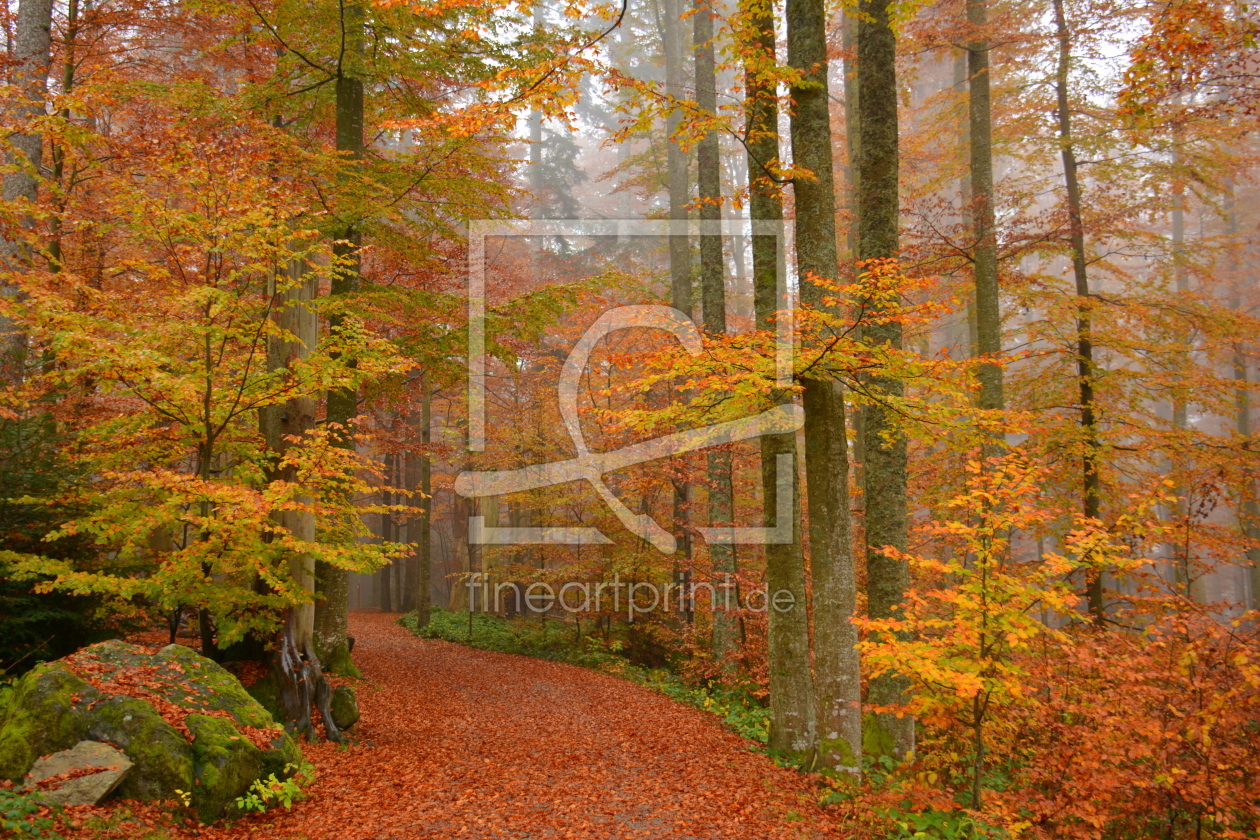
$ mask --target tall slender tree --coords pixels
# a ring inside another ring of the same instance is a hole
[[[861,261],[899,259],[899,168],[896,57],[896,40],[890,17],[891,0],[866,0],[861,3],[857,35],[859,103],[858,256]],[[907,447],[904,435],[891,424],[888,410],[880,401],[880,396],[901,397],[905,385],[893,377],[874,376],[866,384],[874,400],[863,408],[864,489],[868,612],[873,619],[898,616],[909,584],[908,564],[883,550],[888,546],[903,552],[907,544]],[[872,736],[866,739],[878,751],[903,756],[914,751],[914,720],[885,713],[876,716]],[[900,703],[908,682],[898,674],[884,674],[870,681],[868,700],[877,705]],[[901,349],[903,329],[896,319],[874,319],[863,332],[868,343]]]
[[[791,540],[766,546],[766,590],[792,592],[795,608],[785,612],[770,610],[768,644],[771,719],[770,748],[783,753],[811,750],[817,742],[815,691],[811,670],[804,561],[800,522],[800,498],[795,434],[762,435],[760,439],[764,525],[782,527],[778,519],[779,461],[791,463]],[[783,256],[783,207],[773,168],[779,161],[778,107],[774,67],[776,33],[773,5],[769,0],[745,0],[741,5],[742,39],[746,53],[745,76],[746,141],[750,191],[750,215],[755,224],[772,224],[780,235],[753,232],[752,245],[754,308],[759,327],[775,326],[777,312],[787,305],[780,297],[778,278]]]
[[[708,333],[719,336],[726,335],[726,285],[722,235],[717,232],[702,232],[700,238],[700,281],[703,324]],[[697,106],[702,115],[714,119],[717,114],[717,87],[714,15],[710,0],[697,0],[693,17],[693,41]],[[697,194],[700,221],[710,224],[721,224],[722,214],[721,168],[719,138],[717,130],[708,130],[697,145]],[[724,447],[710,449],[707,455],[707,473],[709,518],[712,523],[730,523],[733,513],[733,497],[730,450]],[[738,642],[738,629],[736,619],[723,608],[716,611],[713,620],[713,648],[715,658],[729,668]],[[721,582],[736,572],[734,545],[717,543],[709,545],[712,573],[716,581]]]
[[[806,378],[803,387],[806,477],[809,506],[810,566],[813,583],[814,661],[820,759],[828,766],[854,774],[860,772],[861,740],[860,679],[856,629],[851,620],[856,610],[856,576],[852,552],[848,484],[848,446],[843,389],[838,381],[828,378]],[[835,192],[829,109],[826,8],[823,0],[788,0],[786,7],[789,64],[800,74],[790,91],[794,105],[790,127],[793,164],[803,170],[794,178],[796,250],[802,303],[818,308],[824,307],[823,287],[814,280],[835,280],[838,268]]]
[[[341,48],[335,67],[335,147],[347,165],[344,180],[348,180],[354,165],[364,157],[364,102],[363,61],[365,12],[363,4],[352,1],[340,5],[342,33]],[[348,635],[349,575],[345,570],[321,563],[316,570],[320,597],[316,619],[316,646],[329,671],[357,675],[357,670],[350,658]],[[362,285],[361,230],[357,219],[345,218],[336,234],[334,249],[337,264],[331,287],[332,296],[349,296],[359,291]],[[353,389],[337,389],[328,392],[326,418],[328,423],[340,426],[340,444],[348,448],[355,446],[350,426],[358,411],[358,393]],[[334,314],[329,320],[329,330],[334,333],[346,326],[343,314]]]
[[[681,0],[659,0],[659,21],[666,67],[666,93],[674,102],[684,98],[685,75],[681,18]],[[666,119],[669,217],[672,223],[686,222],[689,190],[688,157],[677,136],[682,116],[672,108]],[[668,239],[671,306],[689,317],[694,315],[689,236],[675,230]],[[675,535],[684,558],[682,568],[676,570],[683,584],[687,585],[691,572],[692,542],[689,524],[690,485],[681,477],[673,481],[673,515]],[[686,613],[689,619],[692,613],[689,608]]]
[[[48,75],[51,63],[51,34],[52,0],[19,0],[12,51],[13,66],[12,79],[17,94],[12,101],[10,116],[12,123],[23,128],[7,138],[12,151],[8,154],[8,163],[15,168],[4,176],[2,196],[7,205],[19,200],[25,202],[22,226],[28,228],[32,225],[30,213],[38,200],[38,186],[43,157],[43,137],[30,123],[44,114]],[[26,353],[26,336],[5,316],[0,314],[0,370],[8,380],[21,379],[20,369]],[[29,258],[29,250],[16,239],[6,239],[0,248],[3,267],[11,271],[20,270]],[[19,294],[17,285],[7,280],[0,283],[0,296],[12,298]]]
[[[315,601],[289,608],[279,651],[272,663],[272,672],[281,692],[287,725],[299,733],[312,734],[310,719],[312,704],[318,706],[330,740],[342,740],[330,713],[331,689],[323,674],[315,642]],[[274,317],[283,334],[268,337],[267,352],[269,370],[282,372],[310,357],[318,342],[318,317],[311,305],[318,293],[318,280],[301,260],[291,260],[282,277],[271,280]],[[268,469],[268,480],[295,483],[298,478],[296,465],[285,463],[284,457],[293,444],[316,429],[316,399],[311,395],[302,395],[259,409],[260,428],[275,466]],[[299,544],[316,542],[316,520],[312,510],[296,508],[278,513],[279,523]],[[304,553],[291,552],[287,563],[294,584],[313,594],[316,590],[314,559]],[[311,499],[304,497],[299,499],[309,505]]]
[[[975,289],[976,355],[985,361],[976,369],[980,388],[978,404],[982,410],[1001,410],[1004,406],[1002,367],[991,360],[1001,354],[1001,330],[993,168],[991,86],[989,50],[987,0],[967,0],[966,9],[971,38],[967,48],[968,95],[968,128],[970,171],[971,226],[974,243],[972,257]]]
[[[1063,0],[1052,0],[1058,47],[1055,79],[1058,131],[1067,202],[1070,254],[1077,301],[1076,330],[1076,358],[1082,453],[1082,504],[1084,517],[1098,520],[1101,512],[1101,457],[1095,396],[1097,372],[1093,349],[1092,311],[1095,299],[1089,287],[1081,195],[1075,144],[1073,137],[1069,90],[1072,39],[1065,15]],[[1105,616],[1104,573],[1096,568],[1090,571],[1086,584],[1088,608],[1095,621],[1102,623]]]

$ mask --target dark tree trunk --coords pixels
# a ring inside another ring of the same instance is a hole
[[[790,541],[766,546],[766,587],[768,592],[790,592],[795,606],[786,612],[769,610],[768,647],[771,721],[770,748],[782,753],[802,753],[812,750],[817,744],[815,696],[810,660],[806,583],[800,524],[800,502],[795,433],[760,437],[763,502],[763,524],[767,527],[790,526]],[[779,162],[778,107],[773,83],[760,78],[757,64],[774,63],[775,21],[771,5],[752,0],[743,5],[747,19],[746,50],[757,59],[746,67],[746,113],[751,217],[755,223],[771,223],[777,228],[779,236],[755,233],[752,238],[754,307],[758,328],[776,328],[776,313],[788,304],[780,298],[779,274],[783,269],[783,207],[769,167]],[[781,457],[790,472],[790,523],[778,522],[778,465]]]
[[[342,23],[346,47],[335,84],[335,130],[336,148],[352,162],[361,160],[364,154],[364,86],[358,65],[362,59],[365,13],[362,4],[351,2],[342,6]],[[358,674],[349,655],[348,640],[349,572],[322,562],[317,565],[316,573],[321,599],[317,608],[315,639],[317,649],[331,672]],[[347,219],[333,247],[338,264],[331,283],[331,295],[354,295],[361,287],[361,233],[355,221]],[[350,448],[355,445],[350,433],[351,421],[358,415],[358,394],[352,389],[334,389],[327,394],[327,424],[340,426],[340,445]],[[342,316],[335,315],[329,318],[329,333],[336,334],[343,324]]]
[[[866,0],[861,3],[857,37],[859,100],[859,260],[899,259],[899,171],[896,60],[896,40],[890,21],[891,0]],[[904,552],[907,542],[907,453],[905,436],[893,428],[883,407],[873,403],[863,408],[865,510],[868,614],[875,619],[898,615],[909,585],[908,564],[884,552],[885,545]],[[873,722],[875,731],[869,741],[879,751],[902,757],[914,750],[914,720],[879,714]],[[880,706],[901,703],[909,682],[899,674],[885,674],[870,681],[869,701]],[[900,322],[868,323],[864,334],[867,342],[900,348],[903,340]],[[873,392],[900,398],[904,392],[904,384],[892,377],[872,377],[868,386]]]
[[[860,679],[856,629],[851,622],[856,609],[856,581],[851,542],[846,418],[842,385],[832,378],[804,380],[806,486],[809,502],[810,564],[813,586],[815,691],[817,695],[820,760],[827,767],[855,775],[860,772],[861,738]],[[826,8],[823,0],[787,0],[788,62],[801,72],[804,84],[790,91],[796,107],[790,124],[794,165],[808,169],[812,177],[795,179],[797,256],[802,304],[824,308],[823,289],[809,278],[835,280],[838,268],[835,192],[829,109]]]
[[[1093,354],[1091,315],[1094,301],[1088,282],[1081,196],[1072,130],[1068,86],[1071,51],[1071,36],[1067,26],[1062,0],[1054,0],[1053,5],[1059,46],[1056,73],[1056,91],[1060,145],[1067,197],[1071,259],[1077,299],[1076,342],[1082,449],[1083,515],[1091,519],[1100,519],[1101,506],[1100,442],[1098,435],[1094,385],[1098,376]],[[1089,611],[1096,622],[1101,623],[1105,617],[1104,573],[1102,569],[1093,569],[1088,574],[1086,590]]]
[[[680,100],[685,98],[685,72],[680,0],[660,0],[661,9],[660,26],[666,61],[666,91],[669,96]],[[667,147],[667,168],[670,220],[677,225],[687,223],[688,179],[688,156],[674,138],[680,123],[680,116],[672,112],[666,119],[666,129],[670,137]],[[671,306],[689,317],[694,315],[689,237],[683,232],[675,230],[668,239],[670,278]],[[673,519],[675,536],[683,557],[682,566],[675,565],[675,575],[683,588],[690,585],[693,548],[689,523],[690,485],[684,481],[674,481],[673,486]],[[695,618],[689,606],[685,611],[685,620],[690,624]]]
[[[418,489],[421,495],[419,502],[420,513],[409,528],[409,538],[416,546],[416,562],[417,572],[414,595],[418,626],[423,627],[429,623],[431,615],[431,527],[433,503],[432,498],[430,457],[427,449],[408,461],[416,467],[414,473],[409,469],[408,489]],[[421,444],[426,447],[430,444],[431,400],[427,379],[421,379],[422,403],[419,421]]]
[[[970,182],[972,235],[974,239],[973,262],[975,293],[976,355],[984,359],[996,358],[1001,352],[1001,334],[992,152],[992,127],[989,58],[990,45],[987,35],[987,0],[967,0],[968,23],[973,29],[973,41],[968,45]],[[1004,408],[1002,367],[995,363],[984,363],[976,370],[980,388],[978,404],[981,409],[997,411]]]
[[[708,333],[719,336],[726,334],[726,291],[722,236],[717,233],[702,233],[700,240],[700,265],[703,327]],[[716,116],[717,106],[713,11],[708,1],[697,0],[693,21],[693,45],[694,49],[697,105],[704,114]],[[697,177],[700,221],[719,225],[722,218],[721,170],[719,137],[715,131],[709,131],[697,145]],[[725,447],[709,450],[707,457],[709,520],[714,525],[729,525],[733,518],[733,495],[730,451]],[[722,608],[714,611],[712,638],[714,659],[728,669],[732,666],[738,643],[738,622]],[[709,544],[709,551],[714,581],[721,583],[736,572],[734,545]]]

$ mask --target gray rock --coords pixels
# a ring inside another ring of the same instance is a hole
[[[81,741],[73,747],[36,760],[29,776],[29,783],[37,783],[54,776],[73,771],[98,768],[97,772],[62,781],[52,788],[42,791],[46,798],[63,806],[96,805],[110,795],[130,772],[134,766],[124,753],[107,744],[97,741]]]

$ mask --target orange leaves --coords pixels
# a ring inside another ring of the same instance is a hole
[[[1011,746],[1030,757],[1015,780],[1021,792],[998,795],[1002,810],[1024,814],[1033,821],[1038,836],[1083,838],[1156,830],[1157,821],[1172,820],[1172,832],[1212,832],[1222,837],[1241,837],[1260,817],[1251,776],[1260,755],[1260,744],[1247,730],[1260,712],[1260,689],[1245,668],[1234,666],[1236,653],[1250,662],[1260,641],[1253,632],[1208,621],[1178,619],[1161,622],[1143,634],[1083,632],[1065,637],[1030,665],[1039,688],[1038,701],[1019,710],[1019,741]]]
[[[319,770],[311,801],[295,803],[292,810],[242,819],[236,825],[201,828],[201,836],[213,840],[252,837],[352,840],[391,835],[514,840],[539,834],[580,838],[718,838],[736,840],[845,837],[812,801],[812,783],[798,773],[777,767],[707,716],[626,681],[571,666],[420,640],[398,626],[390,615],[351,613],[356,658],[367,679],[358,688],[364,742],[344,750],[323,743],[303,748]]]

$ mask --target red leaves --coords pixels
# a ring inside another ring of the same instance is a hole
[[[260,750],[269,749],[277,734],[277,730],[238,725],[232,715],[225,710],[209,708],[206,701],[197,699],[186,691],[187,685],[180,679],[187,671],[177,662],[163,663],[161,667],[155,665],[118,667],[81,652],[63,660],[73,672],[104,695],[127,696],[142,700],[152,705],[163,719],[177,730],[191,743],[193,737],[185,722],[188,714],[199,714],[229,721]],[[172,696],[179,696],[183,705],[171,701]]]
[[[58,787],[61,783],[82,777],[96,774],[101,772],[116,771],[120,768],[117,764],[108,766],[94,766],[77,768],[45,778],[34,783],[40,790],[48,790]]]
[[[805,777],[777,767],[707,715],[622,680],[571,666],[417,639],[393,623],[392,615],[352,614],[356,659],[367,679],[357,687],[363,715],[359,743],[345,750],[331,744],[306,745],[303,752],[318,768],[312,798],[287,812],[274,812],[199,831],[202,838],[337,838],[582,838],[713,838],[840,837],[818,807]]]

